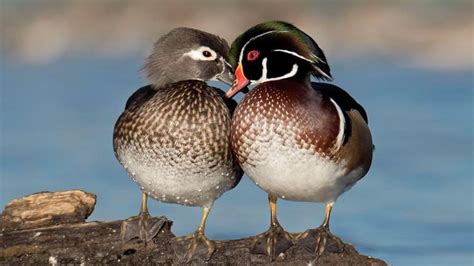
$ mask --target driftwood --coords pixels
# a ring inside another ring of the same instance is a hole
[[[147,245],[137,239],[124,243],[120,238],[121,221],[103,222],[86,222],[71,218],[75,222],[69,222],[64,219],[58,219],[58,215],[51,215],[53,224],[46,225],[43,214],[41,226],[32,228],[31,224],[26,228],[17,223],[13,227],[9,221],[14,218],[11,205],[9,203],[2,214],[0,240],[0,264],[8,264],[12,265],[23,264],[80,264],[84,265],[91,264],[180,264],[181,260],[176,256],[170,241],[175,237],[171,232],[172,221],[166,223],[158,235]],[[315,255],[299,247],[294,246],[273,260],[264,255],[249,254],[249,250],[253,237],[236,240],[216,241],[217,249],[208,264],[217,264],[245,265],[254,264],[295,265],[306,265],[310,263],[320,265],[387,265],[381,260],[359,254],[352,245],[344,244],[343,250],[331,251],[330,247],[321,256],[316,259]],[[203,260],[192,260],[192,264],[204,264]],[[37,218],[23,215],[24,221]],[[22,204],[17,200],[15,208],[19,208]],[[60,193],[59,198],[64,199],[64,195]],[[80,211],[79,216],[85,213]],[[48,194],[53,197],[58,195]]]

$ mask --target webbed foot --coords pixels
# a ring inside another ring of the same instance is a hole
[[[214,241],[208,239],[202,232],[198,230],[190,236],[182,237],[177,238],[173,239],[171,243],[176,255],[183,261],[187,263],[195,259],[207,261],[211,258],[216,249]]]
[[[310,252],[314,253],[318,256],[320,256],[325,252],[340,253],[344,251],[345,244],[336,236],[332,234],[327,226],[321,226],[315,229],[310,229],[299,235],[296,239],[296,245],[300,246],[304,248]]]
[[[136,216],[133,216],[124,221],[123,222],[121,228],[121,237],[124,242],[130,241],[135,238],[139,238],[141,240],[146,244],[152,240],[161,230],[166,223],[169,222],[166,217],[151,217],[148,212],[140,212],[140,214]]]
[[[276,224],[271,226],[269,230],[255,237],[255,239],[250,250],[250,253],[257,254],[264,254],[272,257],[273,258],[281,253],[283,253],[293,245],[293,237],[287,232],[278,224]]]

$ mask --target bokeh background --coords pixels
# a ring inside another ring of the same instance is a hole
[[[337,85],[347,89],[367,110],[376,148],[373,165],[368,175],[336,202],[331,223],[333,232],[358,248],[363,253],[381,258],[394,265],[473,265],[474,248],[473,170],[473,3],[469,1],[219,1],[58,1],[14,1],[0,0],[0,176],[0,207],[15,198],[39,191],[82,189],[98,194],[98,202],[90,220],[108,220],[123,219],[139,212],[140,191],[113,157],[112,129],[129,95],[147,82],[139,71],[154,40],[174,27],[188,26],[219,34],[230,42],[241,32],[259,22],[276,19],[292,22],[311,35],[325,51]],[[209,237],[216,239],[240,238],[267,230],[269,217],[265,194],[244,177],[240,185],[217,201],[209,219],[207,230]],[[323,218],[323,204],[280,201],[279,217],[282,224],[288,231],[296,232],[319,226]],[[151,201],[152,215],[165,215],[174,221],[173,231],[179,235],[192,233],[199,222],[200,209]]]

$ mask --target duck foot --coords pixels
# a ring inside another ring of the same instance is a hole
[[[296,239],[296,245],[304,248],[310,252],[315,253],[319,258],[324,252],[339,253],[343,253],[345,245],[341,239],[334,235],[330,232],[329,227],[321,226],[316,229],[310,229],[299,235]]]
[[[188,263],[193,260],[196,259],[207,261],[211,258],[216,249],[215,241],[209,240],[201,231],[197,231],[190,236],[175,238],[170,242],[173,248],[177,257],[182,261]]]
[[[255,237],[255,239],[250,250],[250,253],[255,254],[262,254],[270,256],[272,259],[279,255],[279,254],[283,253],[293,245],[293,237],[287,232],[279,225],[272,225],[269,230]]]
[[[139,215],[130,217],[122,223],[121,228],[121,237],[124,242],[127,242],[133,239],[137,238],[144,242],[145,245],[153,239],[169,221],[165,216],[157,217],[151,217],[148,212],[141,212]]]

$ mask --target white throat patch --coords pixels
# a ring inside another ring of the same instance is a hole
[[[297,64],[293,64],[292,70],[288,73],[279,77],[269,78],[267,77],[268,73],[267,62],[267,58],[265,57],[262,61],[262,76],[257,80],[252,80],[250,81],[254,84],[259,84],[264,82],[280,80],[288,78],[295,76],[298,70],[298,66]]]

